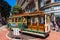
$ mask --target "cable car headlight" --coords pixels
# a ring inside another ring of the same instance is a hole
[[[14,23],[12,23],[11,26],[15,27],[17,25]]]

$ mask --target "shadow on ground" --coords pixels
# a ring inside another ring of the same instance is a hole
[[[24,35],[36,38],[46,39],[49,35],[48,35],[45,37],[34,35],[26,33],[22,33],[22,35]]]

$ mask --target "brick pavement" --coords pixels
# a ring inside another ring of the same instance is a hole
[[[48,35],[50,36],[45,39],[49,40],[60,40],[60,32],[51,31],[50,35]]]
[[[50,35],[46,38],[44,39],[40,38],[28,39],[31,40],[60,40],[60,33],[59,32],[51,31]],[[6,28],[2,28],[4,29],[0,30],[0,40],[9,40],[6,36],[6,35],[8,31]]]

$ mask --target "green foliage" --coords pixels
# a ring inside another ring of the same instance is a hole
[[[13,7],[13,13],[21,13],[22,11],[22,10],[21,6],[17,5]]]
[[[7,26],[7,28],[10,28],[10,23],[8,23]]]

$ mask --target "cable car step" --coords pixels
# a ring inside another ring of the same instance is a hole
[[[36,30],[24,29],[24,31],[31,32],[43,34],[45,34],[45,32],[41,32],[37,30]]]

